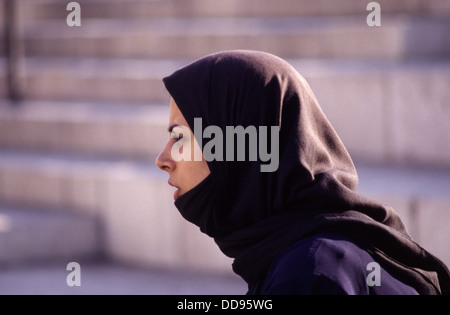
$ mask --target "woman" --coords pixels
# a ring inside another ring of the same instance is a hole
[[[249,284],[248,294],[450,294],[450,273],[442,262],[412,241],[396,211],[364,198],[356,193],[357,174],[350,156],[322,111],[308,84],[288,63],[277,57],[266,53],[253,51],[228,51],[206,56],[162,79],[171,97],[170,124],[171,137],[155,163],[170,174],[169,184],[178,188],[174,195],[176,206],[184,218],[200,227],[201,231],[213,238],[223,253],[234,259],[233,270]],[[255,127],[257,131],[264,127],[278,126],[277,139],[260,132],[258,146],[267,149],[276,142],[278,165],[273,171],[262,171],[263,159],[249,159],[252,151],[250,142],[245,148],[245,160],[235,158],[239,153],[227,154],[238,147],[234,140],[218,141],[211,132],[206,133],[207,126],[225,132],[229,126]],[[196,148],[203,150],[203,157],[195,159]],[[208,147],[208,138],[217,145]],[[202,130],[196,124],[201,118]]]

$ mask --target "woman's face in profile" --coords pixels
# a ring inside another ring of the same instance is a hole
[[[196,186],[211,173],[204,157],[199,161],[194,160],[194,147],[199,146],[187,122],[172,97],[170,103],[169,126],[169,139],[164,148],[156,160],[156,165],[161,169],[169,173],[169,185],[176,187],[177,189],[174,194],[174,200]],[[177,159],[173,157],[173,152],[178,150],[178,147],[174,147],[178,141],[189,141],[189,143],[184,142],[180,150],[190,145],[192,155],[190,159]],[[184,135],[179,131],[189,132],[189,135]]]

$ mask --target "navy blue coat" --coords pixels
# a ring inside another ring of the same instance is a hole
[[[253,294],[315,295],[417,295],[416,290],[393,277],[384,269],[380,266],[378,274],[371,264],[368,269],[369,264],[375,262],[370,254],[345,237],[329,234],[323,234],[300,240],[281,254],[272,264],[264,281],[255,288]],[[374,280],[378,276],[379,284],[366,279]]]

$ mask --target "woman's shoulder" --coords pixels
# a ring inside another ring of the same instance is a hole
[[[262,294],[397,294],[414,294],[414,290],[395,279],[379,266],[368,252],[344,236],[332,234],[319,234],[298,241],[282,253],[271,265],[261,290]],[[372,274],[374,265],[377,273]],[[383,278],[384,284],[380,283]]]
[[[295,294],[314,294],[318,290],[322,290],[325,288],[332,294],[345,294],[346,290],[341,282],[347,283],[350,279],[343,281],[342,277],[354,277],[358,274],[361,274],[361,267],[360,256],[364,256],[365,252],[348,239],[338,235],[330,234],[319,234],[300,240],[285,250],[272,264],[267,274],[262,290],[266,292],[284,294],[288,292]]]

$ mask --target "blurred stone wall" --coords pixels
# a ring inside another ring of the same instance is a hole
[[[349,149],[358,167],[361,193],[393,206],[400,212],[414,238],[450,264],[450,233],[447,227],[450,217],[450,90],[450,2],[446,0],[421,1],[417,0],[378,1],[381,7],[381,27],[369,27],[366,22],[368,1],[352,0],[298,0],[294,1],[252,0],[211,1],[207,0],[164,1],[116,0],[80,0],[82,27],[67,27],[67,1],[45,0],[20,0],[21,37],[25,50],[22,103],[14,106],[6,98],[6,58],[0,58],[0,154],[0,208],[6,228],[0,232],[0,248],[4,248],[1,264],[13,264],[41,260],[94,258],[103,255],[113,260],[151,267],[183,268],[231,273],[230,259],[222,255],[212,240],[201,234],[197,228],[183,220],[174,207],[166,174],[155,167],[154,160],[167,138],[168,96],[160,79],[193,60],[209,53],[227,49],[256,49],[273,53],[288,60],[310,83],[323,109]],[[0,30],[0,51],[4,57],[4,33]],[[55,215],[65,217],[57,224],[50,223]],[[32,255],[27,254],[32,247],[37,248]],[[60,240],[54,247],[49,240]],[[33,224],[34,233],[28,232]]]

